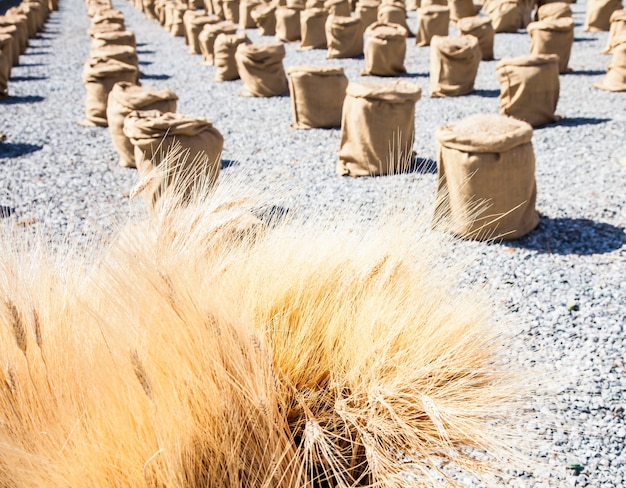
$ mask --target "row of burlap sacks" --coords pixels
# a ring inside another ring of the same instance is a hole
[[[84,65],[83,78],[87,92],[85,106],[87,125],[108,126],[113,145],[119,156],[119,165],[138,169],[139,181],[136,192],[141,191],[148,209],[155,213],[162,205],[165,193],[171,191],[182,199],[194,192],[194,185],[202,185],[206,188],[212,186],[219,173],[224,138],[211,122],[202,117],[195,117],[176,113],[178,96],[169,89],[153,90],[140,87],[135,35],[126,29],[123,14],[113,8],[108,0],[89,0],[87,4],[87,11],[91,21],[89,32],[91,39],[90,59]]]
[[[0,15],[0,97],[5,97],[9,95],[8,88],[12,68],[19,65],[19,57],[26,51],[30,39],[35,37],[37,33],[43,30],[51,11],[58,10],[58,0],[24,0],[17,6],[8,8],[4,15]]]

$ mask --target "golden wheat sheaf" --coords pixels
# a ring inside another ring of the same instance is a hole
[[[518,394],[516,381],[500,357],[503,339],[488,300],[480,290],[459,289],[457,277],[462,268],[445,259],[443,236],[429,231],[427,217],[418,228],[394,218],[365,225],[337,223],[323,227],[293,218],[273,219],[268,226],[257,203],[218,189],[208,196],[164,212],[143,223],[126,226],[119,237],[90,257],[70,256],[40,248],[16,249],[0,257],[0,313],[2,353],[0,384],[0,486],[109,487],[113,486],[278,488],[445,486],[451,474],[447,466],[481,477],[498,472],[513,453],[507,414]]]

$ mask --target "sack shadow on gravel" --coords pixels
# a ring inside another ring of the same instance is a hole
[[[23,81],[40,81],[45,80],[49,78],[48,76],[13,76],[8,80],[16,82]]]
[[[626,243],[626,234],[624,229],[604,222],[597,222],[589,219],[565,218],[552,218],[541,214],[539,226],[529,234],[517,240],[504,242],[507,246],[532,250],[542,253],[565,255],[573,254],[578,255],[588,255],[609,253],[623,247]]]
[[[37,151],[42,149],[43,145],[37,145],[25,143],[12,143],[2,142],[0,145],[0,158],[12,158],[17,157]]]
[[[437,161],[427,158],[423,158],[415,157],[411,162],[406,168],[403,172],[408,173],[433,174],[437,174]]]
[[[589,42],[596,41],[599,39],[596,37],[591,37],[587,38],[575,37],[574,40],[574,42]],[[584,24],[580,23],[578,24],[574,24],[576,25],[581,26]]]
[[[151,61],[138,61],[138,64],[144,66],[151,65],[154,63]]]
[[[240,162],[236,160],[226,159],[221,159],[221,169],[224,169],[237,166],[241,163]]]
[[[602,75],[606,74],[606,70],[573,70],[563,74],[566,75],[578,75],[591,76]]]
[[[476,96],[488,98],[496,98],[500,96],[501,91],[498,89],[477,89],[475,90],[468,95],[471,96]]]
[[[168,80],[172,77],[171,75],[163,74],[141,74],[140,79],[151,80]]]
[[[430,76],[429,73],[405,73],[401,74],[398,74],[397,77],[400,78],[413,78],[428,77]]]
[[[141,50],[137,49],[136,52],[139,55],[155,54],[155,52],[154,50],[142,49]]]
[[[9,95],[7,98],[0,99],[0,105],[8,105],[24,103],[31,103],[40,102],[46,99],[42,96],[36,95],[14,96]]]
[[[564,117],[556,122],[537,128],[561,126],[568,127],[575,127],[583,125],[598,125],[613,120],[609,118],[581,117]]]

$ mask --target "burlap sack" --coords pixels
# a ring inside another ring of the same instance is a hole
[[[469,35],[467,36],[451,37],[433,36],[430,49],[430,97],[460,96],[471,93],[474,88],[474,83],[482,55],[477,38]]]
[[[5,97],[8,93],[8,81],[10,77],[12,66],[11,54],[7,55],[6,53],[10,50],[10,46],[13,41],[12,37],[7,34],[0,34],[0,97]],[[2,48],[6,47],[6,49]]]
[[[130,31],[113,31],[111,32],[94,32],[91,38],[91,49],[99,49],[107,46],[116,45],[126,46],[136,50],[136,41],[135,34]]]
[[[355,16],[361,19],[364,30],[370,25],[377,21],[378,15],[378,8],[380,4],[380,0],[359,0],[356,5],[355,12]]]
[[[166,21],[166,5],[168,2],[168,0],[155,0],[155,11],[158,20],[161,25],[161,26],[165,27]]]
[[[119,82],[126,82],[133,83],[137,80],[138,72],[136,67],[121,62],[114,59],[110,59],[102,61],[96,60],[91,60],[85,63],[82,76],[86,91],[85,106],[86,120],[81,124],[90,125],[107,126],[107,117],[106,112],[108,100],[108,96],[114,85]]]
[[[140,181],[139,186],[144,188],[142,192],[149,211],[157,211],[162,205],[169,192],[175,192],[178,201],[184,201],[198,189],[206,190],[214,184],[219,174],[224,140],[220,132],[207,119],[168,112],[162,113],[156,110],[148,111],[133,111],[126,118],[124,124],[124,133],[134,146],[136,164]],[[175,152],[180,157],[171,157],[171,151],[177,144],[180,148]]]
[[[134,110],[158,110],[162,112],[176,112],[178,97],[170,90],[149,90],[127,82],[121,82],[114,85],[108,97],[106,115],[113,145],[120,157],[119,164],[124,167],[136,167],[133,145],[123,132],[124,118]]]
[[[435,5],[441,6],[448,7],[448,0],[421,0],[420,4],[420,8],[424,8],[429,7]]]
[[[475,16],[475,8],[472,0],[449,0],[448,4],[450,11],[450,19],[452,22],[456,22],[460,19]]]
[[[190,54],[202,54],[199,39],[200,34],[206,25],[212,25],[221,22],[220,18],[214,15],[206,16],[195,16],[188,21],[188,27],[189,51]]]
[[[142,0],[143,11],[147,18],[150,19],[158,19],[158,17],[155,10],[155,0]]]
[[[252,10],[256,7],[262,3],[258,0],[240,0],[239,24],[242,29],[255,28],[256,24],[251,14]]]
[[[185,37],[185,31],[183,19],[184,14],[188,9],[185,5],[177,4],[173,6],[170,12],[170,23],[169,30],[170,34],[174,37]]]
[[[304,0],[284,0],[285,5],[284,6],[295,9],[304,10],[306,5],[306,1]],[[281,6],[283,5],[279,5],[277,6]]]
[[[305,10],[308,9],[324,9],[325,7],[325,1],[323,0],[306,0],[305,5]]]
[[[626,91],[626,35],[623,35],[619,38],[622,42],[613,47],[613,54],[610,64],[609,62],[607,73],[601,82],[593,84],[593,86],[607,91],[618,92]]]
[[[359,56],[363,54],[364,42],[363,37],[364,33],[361,21],[356,17],[328,16],[325,26],[325,31],[327,42],[327,59],[342,58],[350,58]]]
[[[223,0],[222,4],[223,8],[223,15],[225,20],[233,23],[234,24],[239,24],[240,6],[240,0]]]
[[[496,74],[501,86],[500,103],[500,114],[508,115],[527,122],[535,127],[555,122],[558,118],[555,114],[560,89],[558,61],[558,55],[530,55],[500,61],[496,66]]]
[[[282,6],[277,7],[275,12],[276,22],[276,37],[279,41],[286,42],[294,42],[301,39],[301,34],[300,17],[301,9]]]
[[[604,54],[608,54],[612,53],[614,48],[618,43],[618,38],[623,35],[624,32],[626,32],[626,9],[620,9],[615,11],[611,14],[610,21],[610,31],[609,36],[606,47],[603,51]]]
[[[184,38],[185,45],[189,45],[190,23],[191,19],[197,16],[203,15],[203,12],[197,11],[191,9],[187,9],[183,14]]]
[[[26,15],[27,19],[27,23],[29,38],[34,38],[36,35],[39,29],[38,11],[35,7],[23,2],[17,8],[20,13]]]
[[[527,29],[531,39],[530,54],[556,54],[559,58],[559,73],[565,73],[569,71],[568,65],[574,38],[574,22],[572,18],[560,18],[534,22],[528,25]]]
[[[29,7],[20,5],[20,7],[15,7],[9,8],[6,12],[5,16],[13,18],[19,17],[24,19],[24,23],[26,30],[27,34],[27,38],[31,38],[36,35],[36,26],[34,17]],[[31,32],[35,32],[34,34]]]
[[[512,118],[493,114],[475,114],[456,123],[441,127],[436,132],[438,183],[434,222],[437,227],[465,238],[482,240],[489,239],[516,239],[532,231],[540,221],[535,209],[536,193],[535,170],[535,158],[531,140],[533,131],[529,124]]]
[[[588,0],[586,6],[586,17],[584,30],[588,32],[605,31],[610,31],[610,18],[613,12],[622,8],[622,0]]]
[[[286,54],[285,46],[281,43],[255,44],[244,44],[238,45],[235,55],[238,73],[243,82],[245,91],[240,94],[245,96],[262,97],[280,96],[289,92],[287,80],[283,65],[283,60]]]
[[[406,0],[406,5],[407,11],[416,11],[421,5],[421,1],[419,0]]]
[[[517,0],[518,5],[520,12],[520,23],[519,28],[524,29],[532,20],[532,14],[533,10],[536,6],[537,0]]]
[[[409,37],[414,37],[414,35],[407,23],[407,12],[404,3],[394,2],[396,3],[381,3],[378,9],[377,16],[377,22],[386,24],[393,23],[400,25],[405,28]]]
[[[415,112],[415,105],[421,95],[421,88],[401,80],[387,83],[348,83],[342,113],[341,136],[337,174],[341,176],[369,176],[400,173],[405,170],[413,155]]]
[[[348,83],[342,67],[323,67],[306,65],[291,67],[287,70],[289,82],[289,87],[294,123],[290,126],[295,129],[322,128],[337,128],[341,126],[342,108]]]
[[[260,4],[251,11],[251,15],[258,28],[258,32],[260,36],[274,36],[276,33],[276,6],[272,4],[267,5],[265,4]]]
[[[16,46],[16,51],[19,55],[23,54],[28,46],[28,35],[27,18],[22,15],[5,15],[0,17],[0,26],[8,28],[16,27],[16,37],[14,38]]]
[[[105,10],[111,9],[113,8],[112,4],[110,0],[99,0],[95,1],[91,0],[87,2],[87,14],[90,19],[100,11]]]
[[[98,33],[120,32],[124,31],[124,27],[120,24],[98,24],[97,26],[89,28],[87,32],[91,38]]]
[[[327,11],[329,15],[343,16],[350,17],[351,15],[351,8],[349,0],[326,0],[324,3],[324,7]]]
[[[448,7],[437,5],[433,5],[425,7],[419,8],[417,12],[418,20],[418,26],[416,36],[416,46],[426,46],[430,45],[433,36],[447,36],[449,31],[450,16],[450,12]]]
[[[328,16],[327,10],[316,8],[312,8],[310,9],[306,9],[302,12],[300,17],[301,23],[301,38],[300,49],[327,49],[327,43],[325,26]]]
[[[562,18],[572,18],[572,11],[569,3],[565,2],[552,2],[539,6],[537,9],[536,16],[536,20],[540,21],[544,20]]]
[[[121,26],[121,30],[125,30],[125,21],[123,13],[117,10],[111,9],[107,10],[103,10],[99,12],[91,18],[91,27],[95,27],[101,24],[118,24]]]
[[[19,63],[19,58],[20,54],[19,49],[19,41],[17,37],[17,28],[14,26],[9,26],[5,27],[0,27],[0,36],[8,36],[8,40],[5,40],[3,44],[2,49],[11,67],[17,66]]]
[[[516,33],[520,27],[522,22],[521,17],[521,11],[518,3],[514,0],[490,0],[486,4],[484,8],[491,21],[495,33]]]
[[[470,35],[477,38],[482,57],[480,58],[483,60],[494,60],[494,54],[493,50],[495,34],[489,17],[472,16],[461,19],[457,22],[457,27],[461,35]]]
[[[240,78],[237,68],[235,57],[236,50],[239,45],[245,43],[250,43],[250,41],[244,33],[225,34],[223,33],[217,36],[214,46],[214,63],[216,68],[215,81],[226,81],[235,80]]]
[[[237,30],[237,26],[227,21],[224,21],[213,24],[205,24],[198,37],[201,52],[203,56],[204,63],[210,65],[214,64],[214,46],[217,36],[222,33],[229,34],[234,34]]]
[[[407,34],[406,29],[397,24],[385,24],[377,22],[369,26],[365,31],[366,39],[364,48],[365,68],[362,72],[363,75],[390,76],[396,76],[400,74],[406,73],[404,63],[406,52],[406,44]]]
[[[107,45],[96,49],[91,49],[90,54],[90,60],[97,61],[102,61],[110,59],[113,59],[132,66],[138,70],[138,57],[134,47],[122,45]]]

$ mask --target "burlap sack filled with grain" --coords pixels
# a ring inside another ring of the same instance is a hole
[[[10,77],[12,66],[12,62],[11,55],[7,56],[6,53],[10,49],[10,45],[13,41],[12,37],[7,34],[0,34],[0,97],[5,97],[8,93],[8,81]]]
[[[101,11],[92,17],[91,22],[91,27],[95,27],[101,24],[117,24],[120,26],[120,30],[125,30],[125,22],[123,13],[117,10],[110,9]]]
[[[601,82],[593,84],[593,86],[607,91],[618,92],[622,92],[626,91],[626,35],[622,34],[618,39],[622,41],[613,48],[613,55],[608,67],[607,73]]]
[[[92,0],[87,3],[87,14],[90,19],[95,15],[102,10],[112,9],[113,8],[112,4],[110,0]]]
[[[107,119],[113,145],[120,157],[119,164],[124,167],[136,167],[133,145],[123,131],[125,117],[134,110],[158,110],[162,112],[176,112],[178,97],[170,90],[149,90],[127,82],[121,82],[114,85],[108,97],[107,110]]]
[[[170,34],[174,37],[185,37],[185,31],[183,19],[184,13],[189,9],[184,5],[176,4],[170,11],[171,16],[169,30]]]
[[[8,9],[5,15],[10,17],[19,16],[23,16],[26,20],[25,24],[28,38],[32,38],[36,36],[37,32],[37,28],[35,16],[35,12],[26,5],[21,5],[18,7],[13,7]]]
[[[610,31],[609,36],[606,47],[602,52],[605,54],[610,54],[619,42],[617,41],[623,34],[626,30],[626,9],[621,9],[613,12],[610,19]]]
[[[107,126],[106,112],[108,100],[108,96],[114,85],[119,82],[126,82],[133,83],[137,80],[138,72],[137,68],[114,59],[109,59],[105,60],[90,60],[85,63],[82,76],[86,91],[85,106],[86,119],[82,124],[89,125]]]
[[[494,114],[475,114],[456,123],[439,128],[435,135],[437,148],[438,186],[434,221],[437,227],[466,238],[482,240],[489,239],[516,239],[532,231],[540,221],[535,209],[536,193],[535,170],[535,158],[531,140],[533,131],[529,124],[515,119]]]
[[[244,33],[239,33],[227,34],[221,33],[216,38],[214,46],[214,64],[216,68],[215,81],[226,81],[235,80],[240,78],[237,68],[237,64],[235,59],[235,55],[238,45],[245,43],[250,43],[250,41]]]
[[[301,9],[297,8],[292,8],[284,6],[277,7],[275,12],[276,22],[276,37],[279,41],[286,42],[293,42],[301,39],[301,32],[300,17]]]
[[[475,16],[475,8],[472,0],[450,0],[448,4],[450,11],[450,19],[452,22],[456,22],[460,19]]]
[[[190,22],[192,18],[194,18],[203,14],[202,12],[193,10],[188,8],[183,14],[184,39],[185,45],[189,45]]]
[[[572,18],[572,11],[569,3],[565,2],[552,2],[550,3],[544,4],[538,7],[536,13],[536,19],[539,21],[551,19],[564,18]]]
[[[559,59],[557,55],[529,55],[500,61],[496,66],[496,74],[501,86],[500,101],[500,114],[512,116],[529,123],[534,127],[540,126],[554,122],[559,118],[555,114],[560,91],[559,72]]]
[[[327,59],[342,58],[350,58],[359,56],[363,54],[364,42],[363,37],[364,33],[361,21],[356,17],[328,16],[325,26],[325,31],[327,42]]]
[[[155,0],[142,0],[143,11],[147,18],[157,20],[158,18],[155,8]]]
[[[204,63],[208,65],[214,65],[214,47],[215,41],[218,35],[223,33],[228,34],[234,34],[237,30],[237,26],[227,21],[224,21],[213,24],[205,24],[198,37],[198,40]]]
[[[470,35],[476,37],[481,51],[482,60],[494,60],[494,52],[493,50],[495,34],[489,17],[484,17],[474,16],[461,19],[457,22],[457,27],[461,35]]]
[[[90,58],[93,60],[101,60],[114,59],[138,68],[138,58],[135,47],[123,45],[113,45],[107,45],[94,49],[90,49]]]
[[[16,29],[16,33],[14,39],[16,47],[16,51],[19,55],[23,54],[28,46],[28,37],[27,18],[23,15],[14,14],[12,15],[8,15],[0,16],[0,27],[10,28],[14,27]]]
[[[325,1],[323,0],[306,0],[305,5],[305,10],[308,9],[315,9],[313,8],[324,9],[325,7]]]
[[[120,24],[99,24],[95,26],[90,28],[89,27],[88,32],[89,36],[93,38],[93,36],[99,33],[124,32],[124,27]]]
[[[166,19],[166,4],[169,2],[166,0],[155,0],[154,7],[157,18],[161,26],[165,27]]]
[[[416,11],[421,5],[421,1],[419,0],[406,0],[406,5],[407,11]]]
[[[520,12],[520,23],[519,28],[523,29],[533,20],[532,17],[533,10],[537,4],[537,0],[517,0],[518,5]]]
[[[416,46],[426,46],[430,45],[433,36],[447,36],[449,31],[450,16],[450,12],[448,7],[437,5],[433,5],[425,7],[419,8],[417,12],[418,20],[418,26],[416,36]]]
[[[242,29],[247,29],[256,27],[256,23],[251,14],[254,8],[262,4],[259,0],[240,0],[239,24]]]
[[[362,72],[363,75],[390,76],[396,76],[400,74],[406,73],[404,63],[406,52],[406,44],[407,34],[406,29],[397,24],[385,24],[377,22],[369,26],[365,32],[366,39],[364,48],[365,68]]]
[[[350,17],[351,15],[351,8],[349,0],[326,0],[324,3],[324,7],[327,11],[329,15],[343,16]]]
[[[156,110],[131,112],[126,118],[124,124],[124,133],[134,146],[136,164],[138,169],[139,183],[147,206],[150,211],[158,210],[168,193],[172,191],[184,201],[186,197],[191,196],[196,188],[206,190],[214,184],[219,174],[224,140],[219,131],[206,118],[194,117],[170,112],[162,113]],[[178,149],[171,152],[178,144]]]
[[[414,36],[407,23],[407,12],[403,1],[401,2],[397,1],[392,3],[383,3],[378,7],[377,18],[377,22],[386,24],[393,23],[400,25],[405,28],[409,37],[414,37]]]
[[[325,24],[328,17],[328,14],[326,10],[317,8],[312,8],[303,10],[300,17],[301,23],[301,41],[299,49],[303,50],[310,49],[327,49],[327,42],[325,28]]]
[[[20,11],[27,16],[29,36],[31,38],[35,37],[37,33],[40,29],[40,8],[38,8],[38,5],[34,5],[27,2],[23,2],[17,7]]]
[[[110,32],[94,32],[91,38],[91,49],[98,49],[106,46],[117,45],[126,46],[136,50],[136,41],[135,34],[130,31],[114,31]]]
[[[291,67],[287,70],[289,81],[289,89],[294,121],[291,127],[297,129],[320,128],[337,128],[341,126],[342,108],[348,83],[342,67],[323,67],[306,65]]]
[[[421,95],[421,88],[401,80],[387,83],[349,83],[342,111],[341,138],[337,168],[337,175],[368,176],[394,174],[405,171],[413,156],[415,105]]]
[[[378,8],[380,4],[380,0],[359,0],[356,5],[355,12],[355,16],[361,19],[364,30],[370,25],[377,21],[378,15]]]
[[[11,42],[6,42],[3,48],[2,48],[9,62],[11,67],[17,66],[19,63],[19,55],[20,57],[18,34],[17,29],[13,24],[12,26],[0,27],[0,35],[9,36]]]
[[[448,7],[448,0],[421,0],[420,4],[420,8],[431,7],[429,6],[437,5],[441,6]]]
[[[521,25],[521,11],[518,4],[515,0],[490,0],[485,6],[485,10],[491,21],[495,33],[513,33],[517,32]]]
[[[225,20],[233,23],[234,24],[239,24],[240,6],[240,0],[224,0],[222,3],[223,11],[223,15]]]
[[[274,36],[276,33],[276,6],[272,4],[262,4],[257,6],[251,11],[251,15],[258,28],[258,32],[260,36]]]
[[[560,18],[534,22],[528,25],[527,29],[531,39],[530,54],[556,54],[559,58],[559,73],[565,73],[569,71],[568,65],[574,38],[574,22],[572,18]]]
[[[255,44],[244,44],[238,45],[235,55],[238,73],[243,82],[245,90],[241,95],[256,97],[269,97],[282,95],[288,93],[289,89],[287,80],[283,65],[283,60],[286,54],[285,46],[281,43]]]
[[[460,96],[472,93],[478,68],[482,55],[476,37],[471,36],[447,37],[435,36],[431,39],[430,56],[430,97]]]
[[[586,7],[586,17],[584,30],[588,32],[605,31],[610,31],[610,18],[613,12],[622,8],[622,0],[588,0]]]
[[[220,18],[214,15],[208,16],[198,16],[191,18],[188,22],[189,53],[194,54],[202,54],[199,38],[200,33],[201,33],[206,25],[213,25],[221,22]]]

